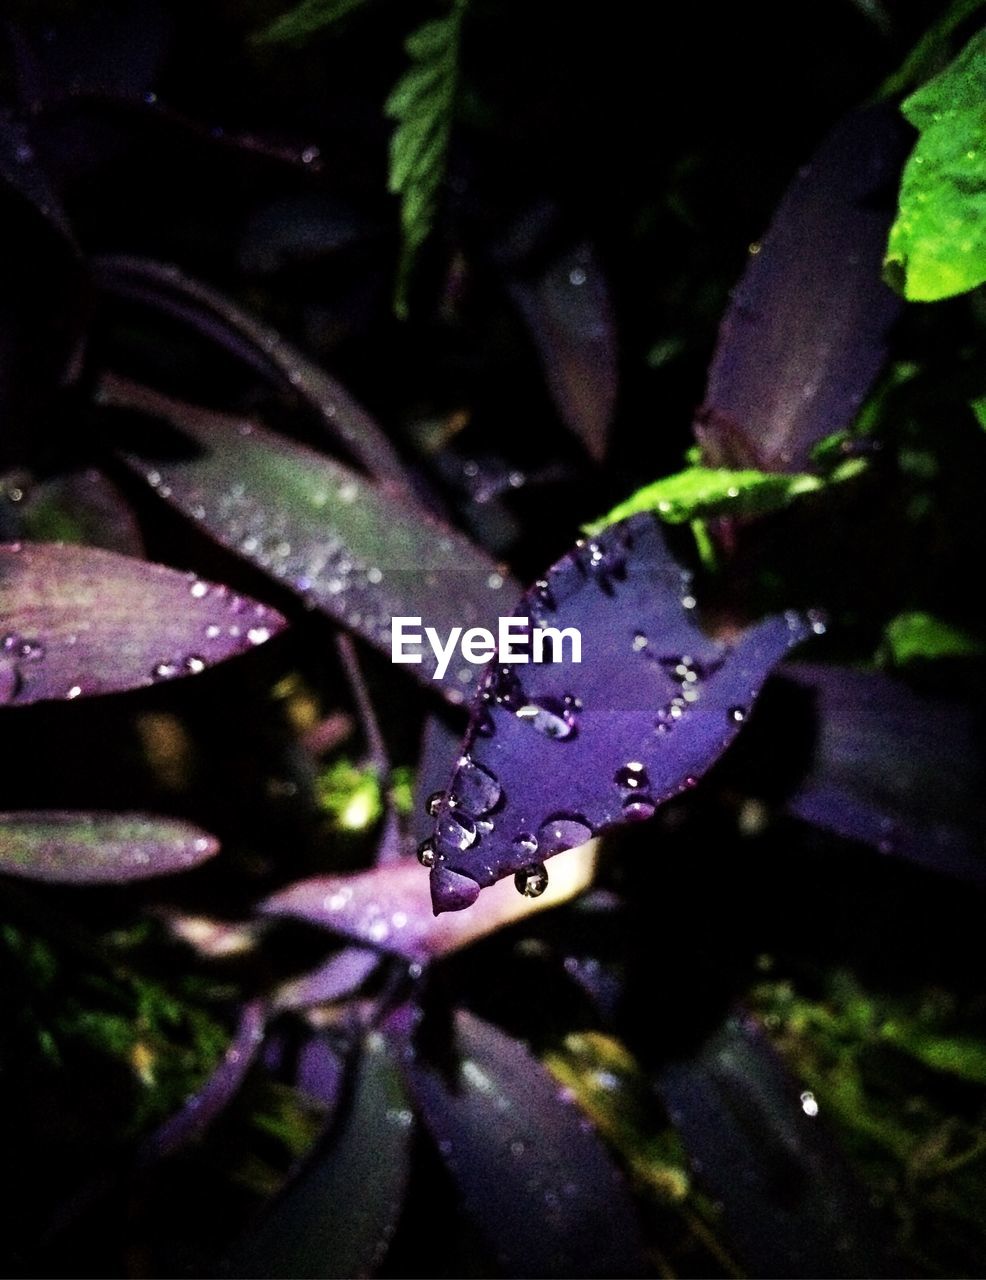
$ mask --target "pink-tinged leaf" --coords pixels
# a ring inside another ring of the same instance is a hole
[[[123,814],[49,811],[21,811],[0,814],[0,873],[51,883],[76,884],[124,883],[188,870],[213,857],[219,850],[218,840],[188,823],[173,819],[130,813]]]
[[[618,387],[617,352],[614,321],[608,287],[591,245],[585,242],[555,257],[539,277],[513,276],[508,288],[536,344],[552,395],[565,424],[578,436],[593,460],[600,461],[605,455]]]
[[[727,1238],[753,1276],[892,1276],[902,1274],[889,1255],[889,1233],[827,1131],[827,1120],[811,1092],[790,1076],[759,1025],[749,1016],[730,1018],[694,1053],[666,1064],[658,1074],[657,1085],[701,1183],[721,1206]]]
[[[199,1140],[234,1098],[259,1052],[264,1037],[266,1012],[263,1002],[255,999],[244,1006],[237,1029],[220,1062],[202,1086],[187,1098],[182,1108],[154,1131],[142,1144],[138,1157],[139,1163],[146,1165],[166,1157]]]
[[[209,535],[297,593],[305,601],[391,655],[391,619],[396,616],[423,618],[421,627],[433,626],[444,640],[453,627],[487,626],[494,629],[502,600],[514,598],[510,578],[477,547],[410,500],[385,489],[327,457],[277,435],[252,422],[195,408],[114,377],[103,382],[103,403],[157,416],[179,429],[200,447],[199,456],[183,460],[129,456],[128,461],[167,501],[199,524]],[[454,702],[461,702],[480,669],[453,661],[441,682],[431,683],[436,660],[424,640],[405,649],[422,660],[407,669]]]
[[[308,1278],[363,1277],[372,1275],[382,1262],[398,1221],[409,1176],[413,1118],[389,1052],[378,1033],[371,1033],[362,1045],[348,1102],[339,1106],[336,1119],[326,1136],[259,1223],[226,1258],[220,1274],[238,1277],[287,1277]],[[325,1087],[338,1078],[324,1058],[319,1064],[305,1063],[298,1084],[326,1105]]]
[[[522,599],[512,614],[530,618],[535,627],[575,631],[581,636],[581,661],[572,662],[573,638],[555,640],[555,660],[521,665],[489,664],[462,748],[444,793],[434,800],[434,834],[418,855],[430,865],[435,912],[468,908],[484,887],[512,875],[522,893],[536,895],[546,887],[545,859],[615,825],[646,820],[661,803],[694,785],[734,740],[773,665],[813,630],[808,620],[794,613],[766,618],[725,643],[709,638],[697,624],[689,575],[672,559],[656,522],[645,514],[617,524],[564,557]]]
[[[895,212],[897,179],[910,142],[896,106],[887,105],[854,112],[837,125],[786,192],[764,241],[755,250],[721,326],[703,406],[694,425],[708,466],[799,472],[811,467],[813,447],[826,436],[850,425],[885,357],[889,330],[902,304],[881,278],[887,235]]]
[[[398,490],[408,489],[408,471],[381,429],[345,389],[274,330],[247,313],[221,293],[189,277],[173,266],[136,258],[108,257],[96,260],[94,270],[97,283],[108,293],[151,305],[183,321],[264,374],[293,389],[319,414],[326,428],[372,476]]]
[[[195,576],[100,549],[71,545],[22,543],[0,547],[0,705],[109,693],[148,685],[191,674],[261,644],[286,624],[276,611]]]
[[[408,1089],[458,1188],[465,1210],[497,1255],[506,1275],[552,1277],[639,1276],[649,1273],[632,1199],[621,1175],[587,1119],[535,1058],[516,1040],[463,1010],[456,1013],[450,1055],[433,1064],[413,1044],[410,1014],[402,1009],[387,1026],[401,1053],[399,1059]]]
[[[317,1004],[336,1001],[355,992],[377,967],[381,958],[377,951],[358,947],[347,947],[331,956],[319,966],[308,973],[284,983],[275,992],[271,1002],[276,1010],[305,1009]]]
[[[814,721],[814,743],[810,766],[786,803],[790,811],[802,820],[946,875],[986,886],[986,806],[983,787],[984,759],[980,719],[969,706],[917,693],[904,683],[879,672],[793,662],[782,669],[784,692],[791,703],[801,694]]]
[[[268,898],[260,908],[265,914],[297,918],[321,926],[368,945],[420,963],[446,955],[538,911],[559,905],[583,891],[590,884],[595,863],[595,847],[590,844],[557,857],[549,888],[536,899],[517,894],[513,885],[504,881],[490,889],[470,912],[448,913],[436,917],[432,909],[428,877],[416,861],[394,863],[357,874],[318,877],[292,885]]]

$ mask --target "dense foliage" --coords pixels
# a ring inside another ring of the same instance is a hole
[[[49,0],[11,5],[0,72],[0,171],[4,280],[0,318],[0,951],[7,1275],[981,1275],[986,1255],[986,1084],[981,562],[986,410],[986,41],[980,4],[832,4],[817,12],[664,10],[657,45],[650,15],[622,5],[577,23],[569,6],[481,0],[314,0],[168,6],[158,0]],[[581,634],[585,659],[519,668],[500,661],[390,663],[392,618],[417,616],[443,634],[512,617]]]

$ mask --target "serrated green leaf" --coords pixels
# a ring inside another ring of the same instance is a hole
[[[300,41],[323,29],[332,25],[365,3],[365,0],[303,0],[296,7],[281,15],[252,36],[252,43],[261,44]]]
[[[928,613],[915,611],[898,615],[888,625],[885,632],[885,642],[890,658],[895,665],[901,666],[917,660],[929,660],[976,656],[983,653],[984,645],[969,633]]]
[[[408,283],[416,252],[426,240],[433,223],[438,196],[444,177],[457,88],[460,29],[466,0],[454,0],[450,11],[442,17],[429,20],[409,35],[404,45],[411,62],[386,101],[384,114],[397,122],[391,141],[388,189],[401,197],[402,246],[395,297],[395,310],[400,317],[406,316]]]
[[[921,134],[903,174],[897,219],[891,229],[885,261],[885,279],[911,301],[935,301],[971,290],[986,280],[986,28],[973,37],[956,60],[903,103],[902,112]]]
[[[799,495],[821,489],[825,484],[821,478],[807,474],[766,473],[754,470],[734,471],[694,466],[647,485],[622,502],[604,517],[584,527],[588,533],[596,533],[608,525],[643,511],[651,511],[666,523],[683,523],[690,520],[720,515],[743,516],[760,515],[782,508]]]

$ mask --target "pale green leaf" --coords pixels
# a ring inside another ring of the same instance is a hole
[[[418,249],[426,240],[433,223],[440,190],[445,179],[447,154],[457,92],[460,30],[466,0],[454,0],[448,13],[425,23],[409,36],[404,45],[411,62],[385,103],[385,114],[396,122],[390,149],[389,190],[401,198],[402,243],[394,307],[402,318],[407,313],[407,292],[411,269]]]
[[[334,24],[365,3],[365,0],[303,0],[300,4],[281,15],[253,36],[252,42],[259,44],[301,41],[321,30]]]
[[[717,516],[750,516],[763,514],[784,507],[797,496],[822,489],[825,482],[819,477],[807,474],[766,473],[754,470],[728,470],[693,466],[641,488],[602,518],[585,527],[587,532],[596,533],[608,525],[642,511],[652,512],[669,524]]]
[[[986,280],[986,28],[975,36],[953,63],[904,102],[901,110],[921,134],[903,174],[897,219],[891,229],[885,263],[885,278],[911,301],[934,301],[971,290]]]

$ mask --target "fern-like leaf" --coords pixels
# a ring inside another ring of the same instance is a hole
[[[300,41],[335,23],[366,2],[366,0],[302,0],[299,4],[278,17],[255,34],[252,39],[255,44],[291,42]]]
[[[425,23],[408,37],[404,45],[411,62],[385,104],[386,115],[397,122],[390,146],[389,190],[400,197],[402,241],[395,296],[395,310],[402,319],[407,313],[408,284],[415,256],[430,232],[445,171],[457,88],[460,32],[466,0],[453,0],[448,14]]]

